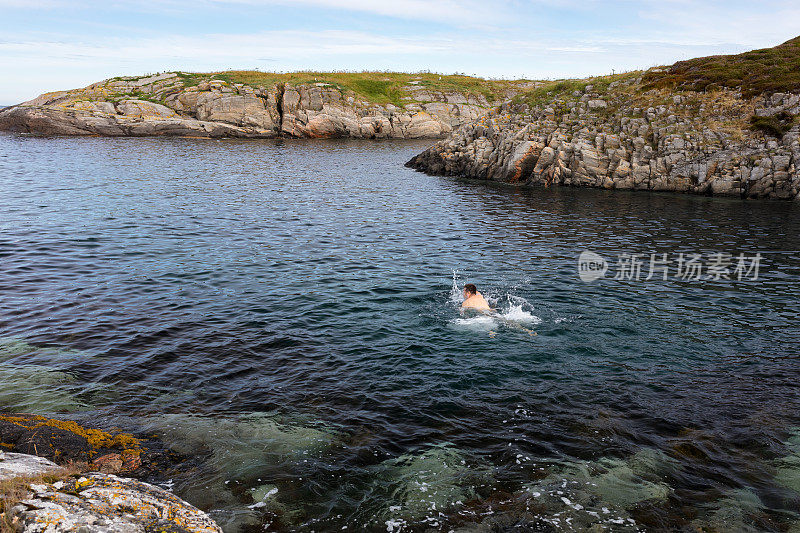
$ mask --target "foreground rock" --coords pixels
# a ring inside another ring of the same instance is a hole
[[[400,88],[403,95],[401,105],[378,103],[334,83],[292,83],[273,81],[263,74],[263,84],[234,83],[219,77],[231,78],[236,72],[218,76],[173,72],[153,76],[110,79],[78,90],[49,93],[27,102],[0,110],[0,130],[27,133],[76,135],[238,137],[263,138],[282,136],[314,138],[326,137],[379,138],[438,138],[466,121],[473,120],[530,84],[521,82],[506,82],[492,102],[482,94],[456,89],[428,89],[418,79]],[[380,80],[355,80],[360,82],[387,83]]]
[[[8,453],[0,451],[0,481],[1,481],[23,476],[27,477],[32,476],[36,476],[58,472],[60,471],[60,467],[51,461],[40,457],[24,454],[12,453]]]
[[[37,415],[0,413],[0,450],[38,456],[59,464],[107,473],[132,475],[139,478],[160,479],[171,476],[172,471],[180,468],[185,458],[165,447],[160,441],[135,437],[131,434],[120,431],[109,431],[80,424],[74,421],[53,419]]]
[[[137,438],[130,434],[87,427],[70,420],[58,420],[36,415],[0,414],[0,445],[7,450],[29,450],[29,454],[0,451],[0,481],[3,485],[0,501],[0,522],[20,533],[55,533],[63,531],[144,533],[149,532],[222,532],[215,522],[207,515],[174,495],[153,485],[134,479],[119,477],[111,473],[125,472],[140,477],[163,477],[182,457],[160,448],[155,441]]]
[[[780,78],[780,65],[764,60],[759,75],[770,82],[766,85],[740,79],[719,79],[720,67],[707,72],[717,80],[716,84],[675,86],[673,71],[681,70],[681,65],[618,76],[553,83],[514,100],[474,122],[465,125],[444,140],[409,161],[406,165],[431,174],[459,176],[539,186],[567,186],[681,192],[749,198],[798,199],[800,188],[800,91],[794,77]],[[775,48],[748,55],[715,57],[696,61],[727,65],[732,73],[741,71],[735,67],[752,56],[769,58],[771,53],[800,59],[800,37]],[[782,82],[787,92],[775,92]],[[770,69],[776,70],[771,80]]]
[[[71,478],[51,483],[31,483],[29,495],[6,512],[6,519],[17,532],[24,533],[52,533],[74,531],[106,533],[117,532],[134,533],[157,532],[218,532],[222,531],[208,515],[168,492],[152,485],[138,481],[109,474],[92,473],[75,479]]]

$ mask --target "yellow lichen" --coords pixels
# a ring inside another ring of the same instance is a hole
[[[123,454],[137,456],[141,454],[140,441],[131,435],[124,433],[113,434],[97,429],[85,428],[73,421],[65,421],[50,419],[37,415],[28,417],[8,415],[0,415],[0,421],[6,421],[27,429],[36,429],[42,427],[54,427],[86,438],[92,452],[100,448],[119,448],[123,449]]]

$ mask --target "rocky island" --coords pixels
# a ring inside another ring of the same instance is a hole
[[[436,175],[460,176],[519,184],[681,192],[749,198],[800,199],[800,36],[777,47],[730,56],[716,56],[680,62],[672,66],[591,79],[559,81],[543,85],[516,97],[480,119],[465,125],[409,162],[407,166]]]
[[[381,73],[302,73],[280,74],[251,71],[227,71],[207,74],[169,72],[139,77],[120,77],[102,81],[81,89],[46,93],[30,101],[0,110],[0,130],[28,133],[77,135],[134,136],[170,135],[175,136],[267,138],[281,136],[307,138],[332,137],[372,138],[436,138],[448,133],[463,123],[477,119],[493,107],[538,84],[525,81],[486,80],[457,75]]]
[[[586,79],[545,82],[489,80],[457,75],[382,73],[268,73],[253,71],[230,71],[207,74],[170,72],[142,77],[115,77],[78,90],[47,93],[25,103],[0,110],[0,130],[28,133],[79,135],[146,136],[350,138],[445,138],[408,162],[408,166],[431,174],[467,177],[519,184],[579,186],[613,189],[671,191],[750,198],[799,199],[800,179],[797,163],[800,149],[800,37],[776,47],[732,56],[716,56],[680,62],[671,66]]]

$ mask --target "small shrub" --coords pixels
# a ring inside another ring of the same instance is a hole
[[[750,119],[750,125],[752,129],[760,131],[768,135],[780,138],[788,132],[792,128],[798,118],[786,112],[781,112],[776,115],[768,116],[752,116]]]

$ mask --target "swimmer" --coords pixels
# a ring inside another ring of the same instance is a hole
[[[480,311],[494,311],[482,295],[477,289],[474,284],[469,283],[464,286],[463,292],[464,300],[461,306],[462,309],[474,309]]]
[[[463,292],[464,300],[461,306],[461,310],[468,309],[473,309],[482,313],[488,314],[497,320],[511,328],[521,330],[526,332],[533,337],[538,334],[530,329],[524,327],[520,324],[512,320],[507,319],[501,315],[498,314],[496,309],[491,308],[488,303],[478,290],[474,284],[469,283],[464,286]],[[489,331],[490,337],[495,337],[496,331]]]

